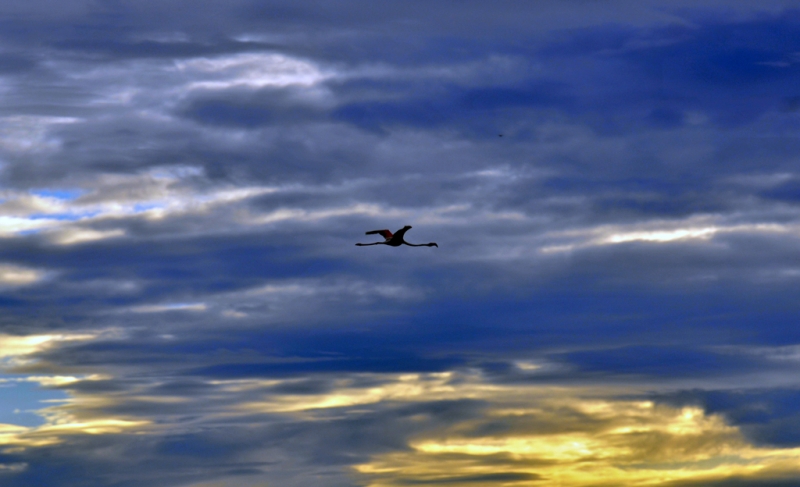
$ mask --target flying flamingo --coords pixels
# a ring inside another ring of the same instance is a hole
[[[367,243],[356,243],[357,246],[366,246],[383,244],[394,247],[398,247],[402,245],[415,246],[439,247],[435,242],[424,244],[410,244],[403,239],[405,233],[413,227],[407,225],[393,233],[388,230],[378,230],[366,232],[366,235],[379,234],[385,238],[385,241],[381,242]]]

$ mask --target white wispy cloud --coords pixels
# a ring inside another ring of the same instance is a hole
[[[172,311],[188,311],[197,312],[206,311],[208,307],[205,303],[166,303],[168,304],[150,305],[144,305],[131,307],[129,310],[136,313],[156,313]]]
[[[193,79],[204,76],[210,79],[199,81],[193,81],[189,88],[222,89],[227,89],[238,86],[243,86],[251,88],[276,87],[283,87],[293,85],[309,86],[320,83],[332,75],[327,74],[312,62],[295,58],[282,54],[268,54],[255,53],[251,54],[239,54],[214,58],[198,58],[176,62],[176,67],[179,71],[186,72]]]
[[[47,274],[45,271],[34,269],[26,268],[14,265],[8,265],[0,264],[0,286],[6,287],[11,286],[13,287],[31,285],[44,279]]]

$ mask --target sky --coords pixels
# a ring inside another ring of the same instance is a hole
[[[800,484],[800,66],[800,2],[786,1],[442,0],[301,2],[284,0],[30,0],[0,3],[0,485],[11,487],[290,487],[521,486],[786,487]],[[354,246],[381,240],[366,231],[407,226],[410,243],[436,242],[439,247]]]

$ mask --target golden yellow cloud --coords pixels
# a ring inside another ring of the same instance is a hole
[[[76,334],[50,334],[19,336],[7,335],[0,335],[0,358],[18,357],[31,354],[42,351],[62,342],[88,340],[95,338],[97,335],[89,334]]]
[[[734,476],[749,478],[800,475],[800,448],[771,448],[754,446],[745,439],[737,428],[726,423],[721,416],[707,414],[699,407],[676,408],[645,401],[618,400],[584,396],[586,391],[565,389],[552,396],[553,390],[538,390],[534,387],[510,388],[506,391],[496,390],[483,398],[494,403],[481,418],[460,422],[444,430],[424,433],[410,441],[408,450],[376,455],[368,462],[354,467],[370,487],[392,487],[408,485],[490,486],[541,485],[576,486],[655,486],[683,482],[708,482]],[[527,395],[528,405],[520,404],[520,400]]]

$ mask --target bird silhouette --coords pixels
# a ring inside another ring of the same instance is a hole
[[[355,246],[388,245],[394,247],[398,247],[402,245],[415,246],[439,247],[435,242],[424,244],[413,244],[409,243],[404,240],[404,234],[413,227],[407,225],[393,233],[387,229],[370,231],[366,232],[366,235],[379,234],[384,237],[385,241],[381,242],[367,243],[356,243]]]

